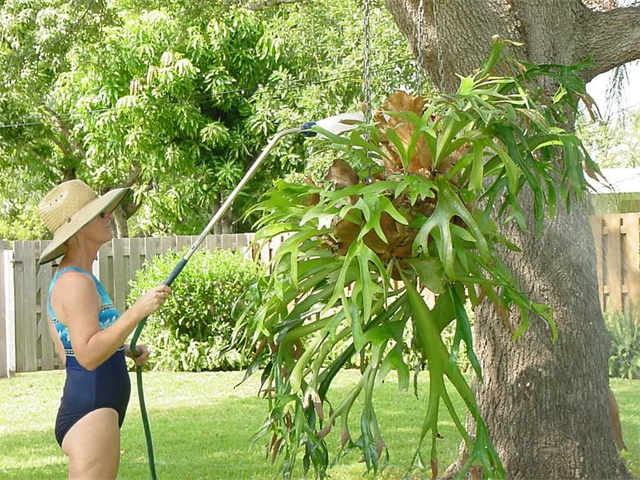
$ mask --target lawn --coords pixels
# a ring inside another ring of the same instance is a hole
[[[163,479],[270,479],[279,477],[277,464],[272,466],[264,459],[264,438],[252,445],[251,439],[264,420],[267,403],[256,397],[258,376],[238,386],[242,376],[241,372],[217,373],[145,373],[145,391],[153,435],[158,478]],[[53,422],[64,378],[62,371],[19,374],[16,378],[0,380],[0,478],[27,480],[61,479],[66,477],[65,457],[60,451],[53,437]],[[424,411],[424,390],[419,401],[409,392],[399,391],[392,378],[381,386],[376,403],[384,435],[390,449],[390,463],[381,477],[385,479],[401,478],[413,454]],[[614,379],[612,385],[620,406],[624,434],[629,450],[625,455],[626,462],[637,476],[640,465],[640,382]],[[149,478],[145,441],[134,387],[129,413],[122,431],[122,460],[119,477],[124,480]],[[334,479],[362,479],[365,469],[355,451],[330,470]],[[440,455],[443,464],[448,464],[456,455],[459,439],[450,421],[443,421]],[[338,389],[345,393],[358,372],[345,372],[338,379]],[[339,441],[337,434],[331,434],[330,451],[336,453]],[[355,437],[358,416],[354,414],[352,433]]]

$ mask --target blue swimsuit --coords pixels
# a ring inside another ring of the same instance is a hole
[[[61,445],[64,437],[71,427],[85,415],[99,408],[113,408],[118,414],[120,428],[124,420],[131,390],[129,375],[127,370],[123,346],[103,363],[94,370],[87,370],[78,363],[70,342],[68,330],[66,326],[58,322],[51,306],[51,293],[55,283],[62,274],[68,271],[74,271],[84,274],[93,280],[102,302],[98,320],[101,330],[115,322],[119,314],[104,288],[96,277],[85,271],[75,267],[68,267],[58,272],[54,277],[50,285],[47,306],[49,315],[53,322],[66,352],[66,379],[55,426],[55,434],[57,442]]]

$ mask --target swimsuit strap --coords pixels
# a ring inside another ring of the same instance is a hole
[[[99,281],[93,274],[87,271],[77,267],[71,266],[58,271],[54,276],[51,281],[49,288],[47,299],[47,308],[50,318],[54,319],[56,318],[52,309],[51,304],[51,297],[54,286],[59,277],[63,274],[69,271],[74,271],[85,275],[93,280],[97,290],[104,304],[105,296],[107,300],[109,299],[108,295]]]
[[[53,287],[56,283],[62,274],[70,271],[75,272],[81,273],[92,279],[95,283],[96,278],[90,273],[80,268],[76,267],[68,267],[58,270],[51,280],[51,282],[49,285],[49,293],[47,296],[47,309],[50,318],[54,319],[56,318],[51,307],[51,295],[53,292]]]

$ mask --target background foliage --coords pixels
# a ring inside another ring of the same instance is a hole
[[[78,176],[100,191],[129,184],[136,193],[124,210],[133,234],[192,233],[200,229],[274,132],[312,120],[359,108],[362,97],[362,21],[359,1],[354,0],[303,2],[255,11],[211,1],[193,6],[183,2],[114,0],[109,2],[49,0],[10,0],[0,5],[0,125],[0,176],[21,178],[28,172],[42,181],[38,185],[24,181],[19,188],[30,193],[22,204],[34,204],[53,183]],[[378,95],[400,84],[410,85],[415,81],[408,48],[381,2],[374,2],[372,13],[373,89]],[[282,141],[236,203],[223,228],[245,229],[246,225],[230,226],[272,181],[287,172],[304,170],[305,146],[300,138],[292,137]],[[7,209],[9,224],[0,237],[23,238],[36,233],[9,228],[20,219]],[[13,186],[0,182],[0,200],[11,197]]]
[[[640,378],[640,304],[636,304],[628,307],[625,311],[605,313],[605,322],[612,341],[612,347],[611,356],[608,361],[609,369],[609,376],[614,377],[632,379],[636,379]]]
[[[243,352],[230,348],[232,330],[235,323],[232,311],[250,284],[254,283],[263,273],[263,269],[251,260],[243,257],[240,253],[228,250],[201,251],[195,253],[179,278],[172,285],[173,293],[161,310],[148,319],[139,341],[153,349],[148,364],[155,370],[186,371],[203,371],[240,369],[247,365],[248,360]],[[138,273],[129,297],[133,302],[149,289],[163,282],[174,268],[182,254],[170,252],[164,255],[157,256]]]
[[[620,116],[607,119],[599,119],[595,121],[590,121],[585,117],[581,117],[577,125],[579,134],[584,140],[586,146],[601,167],[640,167],[640,109],[623,112]]]

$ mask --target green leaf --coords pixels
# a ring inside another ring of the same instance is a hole
[[[443,269],[442,262],[438,259],[425,260],[424,258],[410,258],[405,260],[407,264],[411,265],[418,277],[422,285],[423,285],[430,291],[436,294],[439,294],[445,291],[445,287],[443,279]]]
[[[404,225],[408,225],[408,221],[395,207],[387,197],[379,197],[380,207],[381,211],[387,213],[397,222]]]
[[[483,189],[484,171],[484,143],[480,142],[473,143],[473,155],[471,175],[469,181],[469,188],[474,191],[479,191]]]
[[[415,205],[418,199],[425,200],[428,198],[435,198],[436,187],[434,182],[419,174],[409,175],[398,176],[399,180],[395,192],[395,197],[397,198],[403,193],[407,192],[409,196],[411,205]]]
[[[482,381],[482,374],[480,364],[473,348],[472,335],[470,323],[464,306],[455,288],[448,288],[455,311],[456,317],[456,328],[450,361],[456,364],[460,341],[463,340],[466,345],[467,356],[478,378]]]
[[[405,391],[408,390],[410,381],[410,370],[408,366],[405,362],[401,346],[400,344],[396,344],[389,352],[383,361],[377,376],[376,381],[379,385],[385,379],[387,375],[394,367],[397,372],[398,380],[398,388]]]
[[[446,179],[439,177],[436,182],[439,193],[435,211],[427,220],[418,233],[414,242],[414,251],[421,247],[423,251],[428,251],[428,239],[432,235],[438,247],[438,254],[443,265],[445,273],[450,281],[454,281],[456,277],[454,266],[454,259],[451,235],[451,223],[454,216],[460,217],[466,224],[473,237],[481,256],[488,260],[490,256],[488,245],[484,236],[471,214]],[[441,235],[436,237],[431,234],[433,229],[437,229]]]

